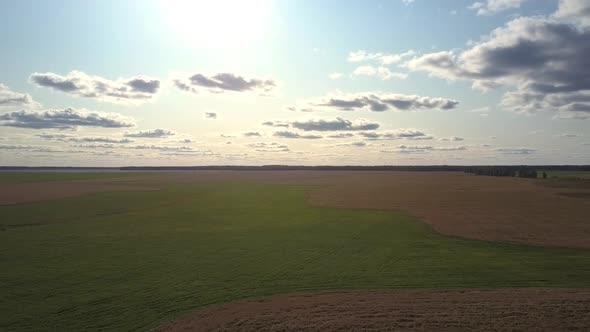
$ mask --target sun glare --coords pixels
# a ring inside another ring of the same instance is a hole
[[[219,49],[239,49],[244,48],[263,37],[270,29],[272,14],[271,2],[267,0],[219,0],[213,1],[167,0],[161,2],[162,15],[171,28],[173,34],[178,38],[180,42],[196,48]]]

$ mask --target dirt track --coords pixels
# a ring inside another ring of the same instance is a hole
[[[340,331],[344,330],[453,331],[586,331],[590,325],[590,290],[512,289],[502,290],[410,291],[329,293],[310,295],[277,296],[217,306],[201,310],[181,319],[161,326],[155,331],[168,332],[191,331]]]
[[[170,184],[207,183],[222,181],[314,185],[308,196],[309,202],[316,206],[354,208],[387,209],[406,211],[427,223],[440,233],[474,239],[522,243],[547,246],[590,248],[590,224],[588,216],[590,209],[590,186],[585,184],[566,187],[554,183],[550,185],[539,185],[543,180],[475,176],[461,173],[441,172],[374,172],[268,171],[237,172],[232,171],[193,171],[108,180],[35,183],[3,185],[0,191],[0,204],[10,204],[60,198],[100,191],[127,191],[154,190],[165,187]]]

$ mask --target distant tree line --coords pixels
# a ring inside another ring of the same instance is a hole
[[[526,166],[481,166],[479,167],[469,167],[464,170],[464,172],[478,175],[495,176],[513,177],[530,178],[537,178],[538,174],[535,168],[530,167]]]
[[[310,170],[323,171],[402,171],[447,172],[464,172],[482,175],[499,176],[509,176],[532,177],[536,174],[536,170],[559,171],[590,171],[590,165],[546,165],[524,166],[506,165],[484,166],[454,165],[399,166],[390,165],[368,166],[340,166],[320,165],[316,166],[290,165],[271,165],[257,166],[235,165],[217,165],[213,166],[140,166],[118,167],[37,167],[15,166],[0,166],[0,171],[36,171],[48,170],[55,171],[100,171],[104,170],[141,171],[188,171],[211,170],[252,171],[306,171]]]

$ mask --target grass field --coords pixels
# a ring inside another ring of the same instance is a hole
[[[548,178],[569,179],[590,179],[590,171],[544,171],[547,175]],[[539,171],[538,173],[538,177],[542,177],[543,173],[543,171]]]
[[[144,330],[202,306],[256,296],[303,291],[345,289],[503,287],[590,287],[590,250],[550,249],[467,240],[442,236],[405,214],[384,211],[313,208],[306,203],[305,196],[310,187],[235,183],[194,185],[176,185],[160,191],[100,193],[64,199],[0,207],[0,290],[0,330]]]

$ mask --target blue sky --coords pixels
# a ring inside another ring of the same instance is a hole
[[[375,1],[83,1],[21,1],[0,2],[0,165],[78,165],[82,166],[251,164],[371,164],[590,164],[590,85],[587,81],[590,35],[590,5],[583,0]]]

